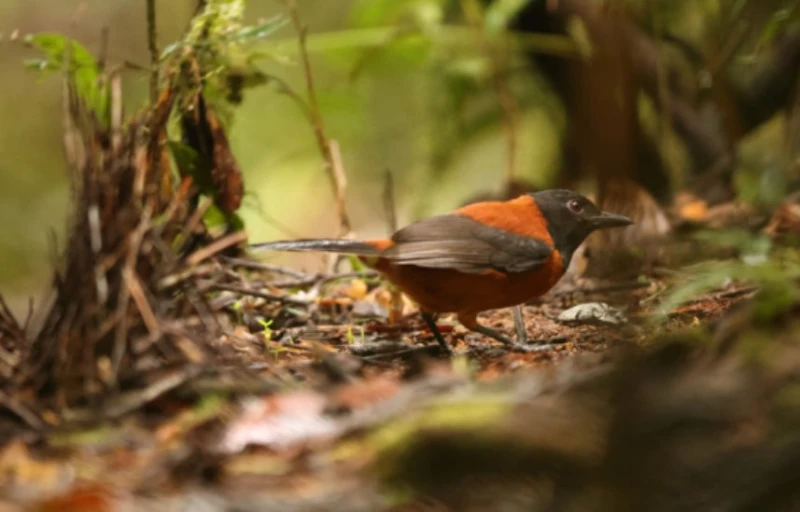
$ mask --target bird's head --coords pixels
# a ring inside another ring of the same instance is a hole
[[[561,189],[552,189],[531,194],[547,223],[550,234],[556,246],[563,257],[570,258],[572,254],[585,239],[593,232],[599,229],[628,226],[633,223],[628,217],[612,213],[602,211],[590,200],[577,192]]]

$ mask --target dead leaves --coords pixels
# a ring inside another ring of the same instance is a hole
[[[185,141],[197,154],[197,164],[194,170],[193,177],[203,192],[212,196],[216,205],[225,213],[231,215],[237,211],[241,204],[244,192],[242,175],[220,120],[209,105],[202,91],[197,91],[192,96],[187,106],[181,114],[181,124]]]

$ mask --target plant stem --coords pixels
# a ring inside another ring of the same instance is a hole
[[[159,57],[159,52],[157,42],[155,0],[146,0],[147,18],[147,23],[148,45],[150,56],[150,80],[149,84],[151,105],[155,105],[158,99],[158,91],[159,71],[158,67]]]
[[[293,23],[298,34],[299,49],[302,60],[306,83],[310,116],[319,149],[325,161],[325,166],[336,201],[336,209],[340,227],[340,237],[351,233],[351,223],[345,207],[345,198],[346,184],[338,150],[338,146],[334,146],[326,135],[320,110],[315,91],[309,56],[306,45],[307,29],[301,22],[295,0],[289,0],[288,7]]]

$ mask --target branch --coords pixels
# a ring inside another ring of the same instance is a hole
[[[148,45],[150,56],[150,83],[149,81],[151,105],[155,105],[158,98],[159,64],[159,52],[157,44],[155,0],[146,0],[147,16],[147,23]]]
[[[307,33],[307,27],[303,25],[300,19],[295,0],[289,0],[288,7],[293,23],[298,34],[300,54],[303,62],[311,119],[319,149],[325,162],[325,169],[328,175],[336,201],[336,209],[340,227],[340,235],[348,234],[351,230],[351,223],[345,207],[345,198],[346,184],[344,180],[344,174],[338,154],[334,152],[331,142],[326,135],[314,87],[309,56],[306,45]]]

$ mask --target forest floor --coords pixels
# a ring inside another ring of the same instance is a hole
[[[389,291],[373,276],[302,276],[289,270],[276,274],[252,262],[234,272],[236,284],[216,297],[216,306],[228,311],[225,333],[215,342],[233,350],[235,360],[214,361],[215,374],[185,366],[149,377],[147,387],[118,397],[104,409],[127,411],[81,425],[59,428],[60,419],[39,411],[48,428],[18,431],[0,447],[0,494],[7,499],[0,511],[203,510],[449,510],[440,501],[419,498],[419,489],[442,477],[432,461],[421,463],[430,480],[427,484],[405,483],[402,454],[425,432],[451,428],[501,429],[515,403],[556,400],[561,388],[608,370],[609,353],[647,343],[655,327],[652,317],[668,282],[651,276],[620,283],[568,278],[548,294],[523,308],[531,351],[512,351],[492,340],[465,330],[445,314],[438,322],[455,351],[453,359],[444,356],[417,314],[408,311],[398,326],[386,322]],[[657,326],[661,333],[712,323],[735,305],[753,294],[754,289],[730,284],[672,310]],[[615,314],[567,321],[558,317],[571,307],[598,301],[611,305]],[[484,313],[478,320],[504,332],[515,332],[511,309]],[[485,510],[480,503],[494,492],[492,484],[482,480],[480,499],[468,499],[469,489],[454,494],[465,501],[450,510]],[[499,488],[505,502],[531,486],[505,482],[512,488]],[[524,509],[537,501],[529,496],[510,510]],[[532,432],[548,428],[545,420],[541,426],[527,425]]]

